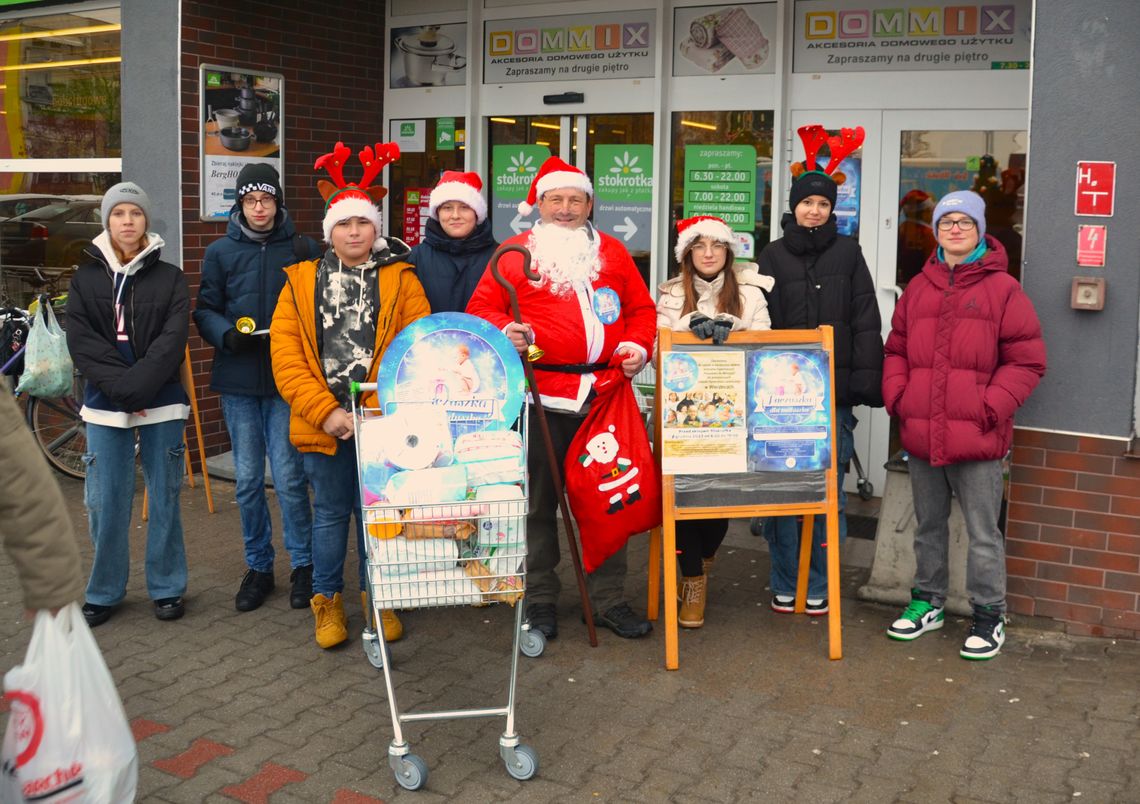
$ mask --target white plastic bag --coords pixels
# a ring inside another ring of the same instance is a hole
[[[4,677],[5,698],[10,702],[9,719],[3,742],[0,802],[115,804],[134,801],[137,784],[137,749],[112,678],[77,604],[70,604],[54,617],[47,611],[37,612],[33,635],[23,664],[10,670]]]
[[[66,337],[53,312],[50,303],[41,303],[27,337],[24,368],[17,390],[38,397],[49,398],[62,397],[71,393],[73,382],[73,363],[67,348]]]

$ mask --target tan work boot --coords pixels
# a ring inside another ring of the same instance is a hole
[[[682,578],[682,589],[681,604],[678,616],[679,625],[686,628],[698,628],[703,626],[707,594],[707,575]]]
[[[715,560],[715,557],[710,557],[706,558],[702,557],[701,561],[702,565],[702,574],[707,577],[710,573],[711,568]],[[677,587],[677,598],[679,602],[683,601],[683,578],[678,574]]]
[[[309,603],[315,618],[315,635],[317,643],[321,648],[328,649],[345,642],[348,638],[347,627],[347,619],[343,608],[341,596],[338,591],[331,599],[321,594],[316,594]]]
[[[381,621],[385,642],[394,642],[400,640],[403,636],[403,625],[393,610],[381,610]],[[366,628],[371,628],[373,624],[372,610],[369,601],[367,591],[361,591],[361,597],[365,620]]]

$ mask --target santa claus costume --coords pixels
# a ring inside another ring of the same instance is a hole
[[[546,353],[535,364],[537,382],[560,466],[588,408],[596,372],[604,368],[615,354],[638,355],[644,364],[652,353],[656,322],[655,304],[629,254],[617,239],[598,231],[587,219],[593,195],[592,183],[582,171],[553,156],[544,163],[533,180],[527,200],[518,208],[525,216],[537,205],[544,217],[532,230],[509,239],[506,244],[523,245],[534,257],[531,268],[542,276],[537,283],[525,278],[520,254],[509,251],[499,262],[500,273],[515,287],[522,321],[532,327],[534,343]],[[555,514],[560,490],[555,489],[542,450],[530,451],[530,513],[528,517],[528,618],[550,638],[558,633],[554,607],[561,587],[555,569],[560,559]],[[642,636],[652,629],[648,622],[633,614],[624,600],[626,559],[624,547],[587,578],[597,621],[624,637]],[[505,330],[513,321],[508,293],[487,270],[475,290],[466,310]],[[562,211],[552,215],[540,200],[551,191],[581,191],[588,201],[575,209],[580,221]]]

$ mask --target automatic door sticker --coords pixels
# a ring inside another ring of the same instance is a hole
[[[463,313],[437,313],[414,322],[396,336],[384,354],[378,374],[378,395],[381,408],[388,413],[401,403],[431,403],[442,406],[448,413],[454,435],[472,430],[509,426],[518,418],[524,396],[524,374],[518,354],[506,336],[483,319]]]
[[[761,350],[749,352],[747,369],[749,413],[748,463],[750,471],[819,471],[830,466],[830,393],[827,354],[822,350]]]

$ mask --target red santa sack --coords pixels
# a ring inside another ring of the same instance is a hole
[[[634,396],[631,382],[620,369],[621,355],[611,360],[611,368],[598,372],[594,387],[597,395],[591,403],[591,409],[567,451],[564,468],[565,484],[571,509],[578,526],[584,570],[591,573],[624,545],[631,536],[658,526],[662,520],[660,483],[644,420]]]

